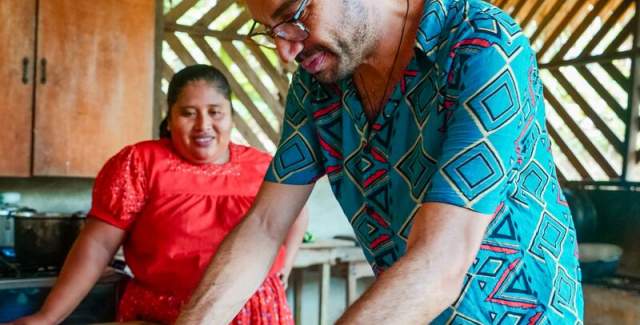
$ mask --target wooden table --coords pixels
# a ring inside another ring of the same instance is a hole
[[[327,310],[330,293],[330,285],[331,267],[337,264],[345,265],[347,272],[347,306],[351,304],[357,298],[356,287],[357,279],[366,276],[374,276],[365,258],[361,248],[356,246],[354,242],[345,240],[319,240],[314,242],[302,244],[294,263],[293,281],[294,289],[294,314],[296,324],[302,324],[301,312],[302,300],[302,289],[304,277],[304,270],[311,267],[319,267],[321,276],[320,285],[319,316],[319,324],[322,325],[328,324],[327,314]]]
[[[640,324],[640,292],[636,292],[632,290],[623,290],[610,288],[598,285],[583,284],[585,319],[585,324],[598,325],[606,325],[610,324],[623,325],[635,325]]]

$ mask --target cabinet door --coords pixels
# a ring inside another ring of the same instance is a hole
[[[0,176],[26,176],[30,174],[31,159],[33,92],[33,72],[34,56],[36,0],[0,0],[0,81],[2,85],[0,89],[0,97],[2,101],[0,105],[0,170]]]
[[[106,160],[126,145],[151,137],[153,90],[155,17],[155,1],[143,0],[98,0],[88,1],[66,0],[39,0],[37,52],[38,56],[34,137],[33,175],[94,177]]]

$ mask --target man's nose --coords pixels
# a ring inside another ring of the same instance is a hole
[[[303,42],[295,41],[290,41],[277,37],[275,39],[275,43],[279,57],[286,63],[292,62],[304,48]]]

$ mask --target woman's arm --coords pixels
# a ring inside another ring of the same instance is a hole
[[[284,266],[281,273],[281,280],[285,288],[287,287],[288,278],[292,268],[298,251],[301,244],[308,225],[308,211],[305,207],[302,211],[295,222],[291,227],[285,241],[285,246],[286,250]]]
[[[53,288],[39,312],[33,315],[15,321],[15,325],[24,324],[57,324],[61,322],[73,311],[95,284],[112,258],[125,237],[125,231],[104,222],[90,218],[76,240],[66,259],[60,274]]]

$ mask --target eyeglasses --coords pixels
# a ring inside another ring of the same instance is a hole
[[[310,0],[302,0],[299,6],[290,19],[281,22],[272,27],[264,26],[264,30],[260,31],[256,31],[260,24],[255,20],[253,24],[247,36],[247,37],[260,46],[275,49],[275,38],[279,38],[287,41],[298,42],[305,41],[309,36],[309,32],[307,28],[300,20],[300,19]]]

